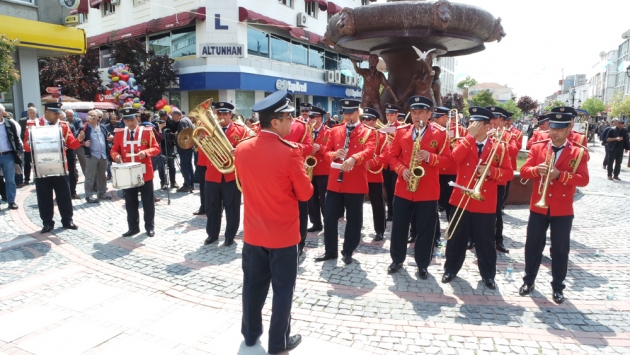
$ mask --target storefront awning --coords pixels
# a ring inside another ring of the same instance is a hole
[[[89,0],[80,0],[80,3],[77,9],[69,11],[71,15],[80,13],[87,14],[89,11]]]
[[[109,42],[112,42],[120,40],[132,38],[147,34],[148,22],[138,24],[118,30],[113,31],[109,36]]]
[[[108,3],[112,1],[110,0],[89,0],[90,6],[91,7],[97,9],[98,9],[101,3],[107,2]]]
[[[87,40],[87,44],[88,48],[96,47],[104,44],[109,42],[109,37],[110,39],[111,32],[105,32],[105,33],[90,37]]]
[[[303,41],[308,41],[314,44],[321,42],[322,37],[319,35],[301,28],[292,26],[287,23],[268,17],[242,7],[239,7],[239,21],[242,22],[246,20],[273,26],[280,29],[288,31],[292,37]]]
[[[187,11],[173,15],[154,20],[148,22],[147,33],[154,33],[188,26],[189,25],[194,24],[195,18],[205,22],[206,16],[206,7],[201,7],[191,11]]]
[[[8,16],[0,15],[0,22],[3,26],[2,32],[8,39],[18,39],[18,46],[40,49],[57,52],[76,54],[84,54],[86,51],[86,40],[84,30],[53,24]]]
[[[330,15],[333,15],[342,11],[343,8],[340,6],[332,2],[328,2],[327,11]]]
[[[315,2],[319,4],[319,7],[321,11],[325,11],[327,8],[328,4],[326,0],[305,0],[306,3],[313,2]]]

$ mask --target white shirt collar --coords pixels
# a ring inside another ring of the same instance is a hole
[[[487,135],[486,138],[484,140],[480,142],[481,141],[476,141],[476,144],[483,144],[485,146],[488,140],[488,139]]]

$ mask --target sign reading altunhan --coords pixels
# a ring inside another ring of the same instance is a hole
[[[207,44],[201,46],[200,56],[203,57],[213,56],[216,57],[244,57],[244,45],[232,44]]]

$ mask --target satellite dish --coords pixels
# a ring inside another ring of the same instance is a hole
[[[71,10],[74,10],[78,8],[80,3],[80,0],[60,0],[60,4],[65,7]]]
[[[630,30],[627,31],[622,34],[622,39],[629,39],[630,37]]]

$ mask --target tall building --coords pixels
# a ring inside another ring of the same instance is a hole
[[[622,35],[624,42],[619,45],[617,53],[616,72],[615,90],[623,93],[623,96],[630,95],[630,80],[627,75],[627,70],[630,65],[630,31],[628,31]]]
[[[441,83],[441,92],[442,96],[443,96],[449,93],[454,93],[459,92],[456,87],[455,78],[456,63],[456,58],[452,57],[444,57],[435,59],[434,65],[438,65],[441,69],[441,73],[440,77]]]
[[[600,52],[600,61],[593,66],[594,70],[594,74],[590,80],[590,90],[589,97],[595,97],[601,99],[605,103],[609,103],[613,95],[615,87],[617,70],[616,69],[617,66],[618,50],[612,50],[608,52]]]

